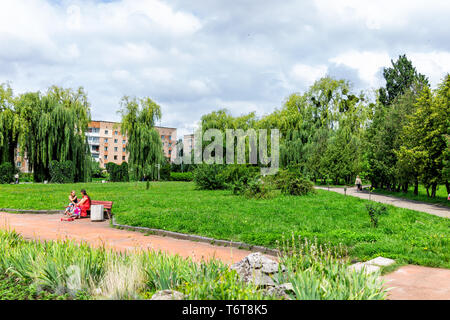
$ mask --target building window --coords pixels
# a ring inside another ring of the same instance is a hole
[[[108,147],[104,147],[104,151],[108,151]]]
[[[162,146],[164,147],[164,142],[162,142]]]
[[[118,131],[115,131],[115,135],[118,135]]]
[[[114,143],[118,143],[118,139],[114,139]]]
[[[171,140],[171,135],[169,135],[169,140]]]
[[[114,158],[114,160],[117,160],[117,155],[115,155]]]
[[[104,138],[104,142],[107,143],[108,143],[108,138]]]
[[[126,144],[126,140],[124,140],[123,139],[122,144]]]
[[[126,148],[123,148],[123,152],[126,152]]]
[[[105,130],[105,134],[108,134],[110,132],[107,130]]]
[[[170,148],[172,145],[172,143],[167,144],[169,145]]]
[[[118,151],[118,147],[114,147],[114,151],[117,152]]]
[[[170,150],[169,150],[168,154],[169,152],[169,154],[170,156],[172,151]]]
[[[125,161],[125,156],[122,156],[122,160]]]
[[[104,155],[104,159],[107,160],[107,155]]]
[[[17,167],[21,168],[20,167],[22,166],[21,162],[17,162]]]
[[[162,141],[165,137],[164,135],[161,135],[161,136]]]

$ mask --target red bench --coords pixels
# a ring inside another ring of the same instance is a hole
[[[102,201],[92,200],[91,202],[91,206],[94,205],[103,205],[106,212],[108,216],[108,219],[111,219],[112,213],[111,213],[113,202],[111,201]]]

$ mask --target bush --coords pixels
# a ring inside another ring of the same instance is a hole
[[[34,181],[33,174],[34,173],[24,173],[20,172],[19,175],[19,180],[22,182],[32,182]]]
[[[193,173],[191,172],[171,172],[170,175],[170,180],[175,181],[193,181]]]
[[[53,183],[72,183],[74,182],[75,172],[75,167],[72,161],[68,160],[64,161],[59,161],[53,160],[50,164],[50,175],[51,179],[50,182]]]
[[[302,176],[298,171],[290,170],[280,170],[276,177],[274,179],[275,186],[281,189],[282,193],[296,196],[300,196],[315,192],[313,183],[307,179]]]
[[[207,164],[203,164],[198,166],[194,172],[194,181],[198,188],[207,190],[211,190],[224,189],[225,187],[225,183],[224,178],[221,174],[223,170],[223,165],[211,164],[212,165]]]
[[[11,163],[7,162],[6,162],[0,165],[0,184],[8,184],[12,182],[14,182],[14,176],[17,171],[17,170]]]
[[[166,181],[170,180],[171,174],[171,164],[168,162],[165,163],[165,164],[161,166],[160,173],[160,180]]]
[[[258,176],[256,176],[248,181],[247,184],[244,189],[243,194],[248,198],[263,199],[267,199],[271,198],[275,196],[274,188],[272,184],[268,183]]]
[[[253,179],[258,176],[258,168],[256,167],[244,165],[227,165],[221,173],[221,175],[227,188],[233,191],[234,194],[242,194],[247,189],[249,181]]]
[[[129,180],[129,176],[128,163],[124,162],[120,165],[115,164],[115,163],[110,162],[106,164],[106,168],[109,175],[109,181],[114,182],[128,182]]]
[[[370,203],[365,205],[370,218],[371,223],[374,228],[377,228],[378,226],[379,217],[383,215],[387,215],[388,213],[387,207],[383,205],[373,204],[375,203]]]

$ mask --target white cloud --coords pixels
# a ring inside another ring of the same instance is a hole
[[[291,0],[275,3],[247,1],[232,5],[225,1],[198,0],[191,2],[180,0],[119,0],[104,2],[92,0],[1,0],[0,8],[0,84],[9,80],[16,91],[44,90],[52,84],[68,87],[84,86],[89,94],[94,119],[117,120],[118,103],[122,95],[149,96],[161,105],[163,112],[163,125],[178,127],[182,130],[190,130],[203,114],[226,106],[235,115],[256,110],[260,114],[268,113],[280,105],[289,94],[304,90],[316,80],[328,73],[353,80],[361,89],[381,85],[380,68],[390,65],[390,60],[405,52],[420,72],[428,76],[434,85],[450,70],[449,23],[450,1],[415,1],[317,0],[306,2]]]
[[[327,69],[327,65],[312,66],[298,63],[293,66],[290,74],[292,78],[296,81],[300,82],[304,86],[309,86],[313,84],[317,80],[326,75]]]
[[[359,75],[361,79],[367,83],[372,87],[380,85],[377,75],[381,68],[385,67],[390,66],[390,58],[387,52],[366,52],[368,51],[360,52],[353,50],[344,53],[339,55],[328,60],[338,65],[341,64],[351,68],[357,69]]]

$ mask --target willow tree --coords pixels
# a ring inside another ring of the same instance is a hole
[[[81,87],[75,91],[71,89],[64,89],[54,86],[44,95],[39,92],[33,93],[26,93],[20,96],[17,102],[17,109],[20,119],[20,132],[19,141],[22,154],[26,153],[29,161],[29,167],[33,170],[35,181],[41,181],[50,179],[50,164],[51,160],[64,161],[69,160],[73,162],[75,170],[74,175],[75,181],[85,181],[89,179],[90,163],[90,154],[85,134],[90,118],[90,106],[85,91]]]
[[[13,92],[9,85],[5,84],[1,84],[0,87],[0,163],[9,162],[14,165],[15,151],[17,144],[19,130],[19,118],[15,109]]]
[[[149,98],[144,98],[138,99],[125,96],[120,101],[120,112],[122,117],[121,126],[121,132],[128,137],[126,148],[129,153],[129,167],[134,179],[140,180],[144,177],[155,180],[158,176],[158,169],[164,162],[164,155],[161,140],[158,132],[154,127],[157,120],[161,118],[161,107]]]

